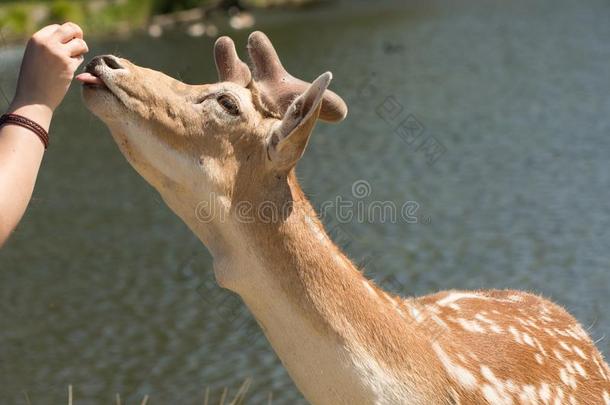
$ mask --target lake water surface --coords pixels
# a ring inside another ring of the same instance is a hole
[[[308,80],[329,69],[334,73],[333,87],[351,107],[349,118],[339,125],[319,124],[298,171],[305,190],[317,205],[340,196],[363,201],[417,202],[417,223],[378,221],[341,223],[331,215],[327,217],[334,238],[384,286],[408,296],[452,288],[512,288],[538,292],[564,305],[586,326],[602,351],[610,355],[610,288],[610,5],[606,1],[515,1],[447,2],[345,2],[301,12],[274,12],[259,19],[257,27],[270,35],[289,71]],[[152,189],[126,164],[105,127],[84,108],[75,85],[53,121],[52,140],[30,209],[16,233],[0,254],[0,404],[26,404],[25,392],[33,404],[65,404],[67,384],[73,384],[78,405],[110,403],[118,391],[131,404],[149,393],[153,404],[200,404],[207,385],[217,398],[224,386],[234,391],[243,380],[252,376],[251,403],[262,403],[271,391],[277,404],[305,403],[239,299],[214,285],[210,255]],[[91,42],[91,54],[115,53],[193,83],[215,80],[211,41],[172,33],[159,39],[144,37]],[[21,51],[4,49],[0,61],[0,83],[7,94],[12,94]],[[443,146],[444,153],[431,154],[415,144],[411,134]],[[356,181],[370,188],[361,200],[351,194]],[[411,133],[397,133],[396,126],[408,117]],[[231,33],[243,52],[247,32]]]

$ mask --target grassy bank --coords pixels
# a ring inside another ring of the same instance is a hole
[[[14,1],[0,0],[0,30],[6,40],[19,40],[27,37],[41,27],[48,24],[68,21],[73,21],[86,28],[89,35],[101,34],[106,35],[125,34],[131,31],[148,27],[154,16],[163,15],[171,15],[180,11],[200,8],[205,13],[220,11],[228,15],[251,8],[263,8],[277,6],[303,5],[315,2],[314,0],[150,0],[80,0]]]

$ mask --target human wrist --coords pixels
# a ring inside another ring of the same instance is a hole
[[[32,103],[30,104],[22,102],[16,99],[12,102],[7,111],[7,113],[20,115],[35,122],[42,127],[48,132],[53,114],[53,109],[47,105],[43,104]]]

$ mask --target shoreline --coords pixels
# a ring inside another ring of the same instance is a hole
[[[136,1],[132,0],[113,1],[109,0],[99,0],[84,2],[74,1],[58,1],[18,2],[0,3],[0,39],[3,47],[19,44],[28,39],[32,33],[46,25],[57,22],[73,21],[87,29],[89,35],[102,38],[112,36],[127,37],[136,32],[144,32],[153,37],[161,37],[166,29],[184,29],[188,35],[215,37],[219,35],[221,25],[237,30],[252,28],[255,23],[255,17],[251,11],[268,9],[289,8],[303,8],[327,3],[333,0],[216,0],[208,1],[202,0],[200,6],[168,11],[155,8],[153,0]]]

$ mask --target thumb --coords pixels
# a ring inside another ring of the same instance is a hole
[[[83,63],[84,59],[84,57],[82,54],[80,55],[69,58],[71,59],[70,63],[70,67],[72,75],[72,77],[77,70],[78,70],[79,66]]]

